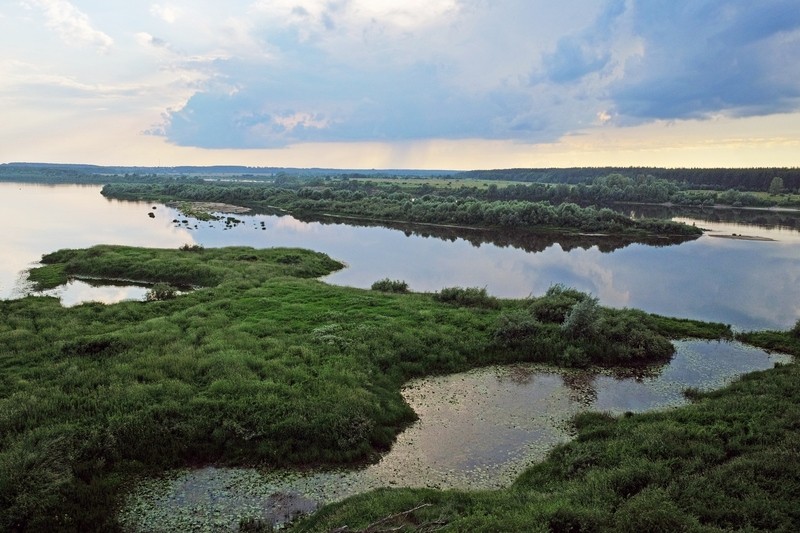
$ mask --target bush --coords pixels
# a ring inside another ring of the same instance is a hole
[[[562,331],[569,336],[573,338],[590,338],[595,335],[598,315],[599,311],[598,303],[598,299],[594,297],[587,297],[575,303],[565,318],[561,326]]]
[[[457,287],[443,288],[440,292],[435,294],[434,298],[438,301],[455,305],[468,307],[495,308],[499,307],[497,300],[493,297],[488,295],[485,287],[483,288],[472,287],[468,288]]]
[[[541,329],[542,325],[530,312],[523,310],[516,310],[504,313],[499,317],[493,335],[494,341],[501,346],[507,347],[517,345],[524,342],[534,336]]]
[[[156,283],[146,292],[146,301],[161,301],[175,298],[178,294],[178,289],[171,285],[164,283]]]
[[[568,345],[561,353],[557,355],[557,363],[562,366],[569,367],[580,368],[588,366],[590,362],[590,358],[584,349],[578,346]]]
[[[564,321],[567,315],[577,302],[581,301],[589,297],[589,295],[575,289],[567,288],[561,284],[557,284],[550,287],[543,296],[534,300],[530,308],[531,311],[536,318],[542,322],[561,323]]]
[[[183,245],[179,248],[182,251],[197,252],[201,252],[205,249],[202,245],[194,244],[188,244],[188,243]]]
[[[798,339],[800,339],[800,320],[799,318],[793,327],[790,331],[790,334],[794,337]]]
[[[371,290],[395,293],[408,293],[408,285],[405,281],[397,280],[391,280],[387,278],[374,282],[371,287]]]

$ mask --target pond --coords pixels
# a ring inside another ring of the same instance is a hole
[[[451,286],[485,286],[490,294],[501,297],[523,297],[540,295],[557,282],[597,295],[602,304],[614,307],[631,307],[665,315],[723,322],[740,329],[788,328],[800,317],[800,232],[792,225],[800,213],[782,213],[778,224],[727,222],[720,215],[689,217],[686,212],[679,213],[682,220],[713,230],[697,240],[670,246],[583,241],[544,239],[520,242],[480,232],[437,231],[426,227],[392,228],[302,221],[290,216],[235,214],[238,224],[184,220],[175,209],[158,204],[109,200],[99,195],[100,187],[67,185],[54,186],[0,183],[0,202],[7,226],[0,236],[4,259],[0,268],[0,298],[18,297],[28,292],[24,273],[45,253],[67,247],[84,247],[96,244],[120,244],[157,247],[247,245],[257,247],[291,246],[314,249],[346,263],[348,267],[326,278],[331,283],[367,288],[376,280],[387,278],[405,280],[413,291],[434,291]],[[114,299],[96,294],[98,289],[76,283],[59,291],[63,301],[73,303],[100,298],[108,302]],[[141,298],[135,287],[127,293],[116,287],[115,296]],[[773,240],[744,240],[739,236],[754,236]]]
[[[419,420],[399,435],[391,450],[376,463],[362,468],[304,472],[212,467],[176,470],[161,478],[142,481],[130,495],[119,517],[128,531],[236,530],[240,519],[261,519],[277,525],[316,508],[374,488],[391,486],[469,489],[488,489],[508,486],[531,463],[541,461],[554,446],[572,438],[571,418],[583,411],[603,411],[618,414],[666,408],[685,404],[683,392],[688,386],[705,391],[721,387],[743,373],[770,368],[776,363],[788,363],[790,358],[735,343],[700,341],[676,341],[676,355],[668,365],[633,372],[598,368],[584,370],[560,369],[533,364],[482,368],[468,372],[413,381],[402,391],[405,399],[419,415]]]

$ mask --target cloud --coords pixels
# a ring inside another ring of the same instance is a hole
[[[55,30],[63,40],[69,44],[94,46],[101,51],[109,49],[113,44],[113,39],[101,31],[94,28],[91,23],[88,16],[66,0],[28,0],[28,4],[37,7],[43,11],[47,22],[47,26]]]
[[[765,0],[755,3],[745,0],[707,1],[672,0],[656,2],[635,2],[630,12],[632,25],[643,46],[641,55],[625,65],[625,76],[609,88],[619,113],[638,119],[668,119],[705,118],[719,112],[736,116],[761,115],[787,112],[798,109],[800,102],[800,71],[797,52],[800,48],[800,11],[795,0]]]
[[[756,116],[800,110],[800,71],[796,51],[800,46],[800,12],[791,0],[764,0],[756,5],[745,0],[608,0],[604,2],[577,0],[557,5],[541,0],[510,0],[500,3],[471,0],[402,1],[332,0],[264,0],[251,3],[246,24],[237,16],[226,21],[248,47],[246,53],[231,52],[206,62],[207,80],[184,104],[167,111],[164,122],[156,128],[173,144],[211,148],[269,148],[307,142],[398,141],[429,139],[486,139],[549,142],[589,128],[644,123],[658,120],[703,119],[715,116]]]
[[[528,44],[530,29],[523,16],[511,20],[510,38],[498,39],[499,25],[509,23],[509,11],[520,10],[546,20],[548,15],[534,3],[515,0],[503,6],[449,0],[410,2],[323,1],[287,2],[279,0],[256,4],[255,11],[261,18],[251,28],[265,42],[263,56],[235,57],[213,63],[216,74],[210,84],[190,98],[183,107],[169,111],[162,129],[172,143],[190,146],[264,148],[303,142],[405,140],[435,138],[500,138],[553,139],[544,110],[553,95],[531,95],[526,79],[538,56],[529,52],[521,62],[517,56],[519,51],[533,52]],[[300,115],[315,117],[315,126],[286,127],[281,117]]]
[[[617,30],[615,24],[618,17],[625,12],[625,2],[621,0],[614,0],[609,3],[590,27],[576,35],[568,35],[559,39],[554,52],[544,55],[543,64],[546,78],[556,83],[576,82],[588,74],[601,72],[608,66],[612,58],[612,41]]]
[[[165,40],[154,36],[146,32],[139,32],[135,34],[136,41],[141,45],[147,47],[152,47],[158,49],[169,49],[169,44]]]
[[[175,6],[169,4],[163,5],[157,4],[153,4],[150,9],[150,14],[170,24],[176,23],[181,13],[181,9]]]

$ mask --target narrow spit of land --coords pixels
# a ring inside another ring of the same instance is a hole
[[[648,219],[633,219],[607,208],[584,207],[568,202],[532,201],[523,197],[498,198],[462,196],[478,190],[441,188],[430,194],[414,194],[389,185],[364,184],[350,180],[316,186],[280,186],[264,184],[221,183],[171,183],[167,184],[119,183],[103,186],[102,194],[110,198],[133,200],[185,202],[223,202],[263,209],[277,208],[296,216],[335,216],[358,220],[430,224],[434,225],[572,234],[601,234],[605,236],[626,237],[632,241],[658,238],[678,241],[698,238],[703,233],[700,228],[668,220]]]
[[[124,302],[108,306],[90,303],[64,309],[55,298],[35,297],[0,302],[0,360],[3,370],[0,380],[0,528],[6,530],[115,530],[115,510],[123,489],[132,478],[181,465],[212,464],[317,465],[361,462],[374,459],[415,416],[399,395],[402,384],[413,377],[452,372],[494,363],[537,361],[569,366],[589,364],[632,365],[668,360],[674,350],[668,338],[687,337],[719,338],[731,336],[728,326],[660,317],[637,311],[604,309],[590,296],[558,285],[538,299],[498,300],[479,289],[453,287],[434,294],[406,293],[402,283],[383,279],[372,291],[326,285],[315,279],[343,266],[322,254],[296,249],[259,250],[242,247],[209,249],[191,245],[175,250],[99,246],[83,250],[64,250],[46,255],[30,277],[43,286],[58,284],[74,274],[162,283],[147,302]],[[170,285],[193,285],[199,289],[176,297]]]

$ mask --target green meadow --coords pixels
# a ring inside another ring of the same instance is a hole
[[[110,304],[88,303],[65,309],[56,298],[34,296],[0,302],[0,529],[10,531],[109,531],[119,528],[114,515],[126,488],[138,477],[189,464],[307,466],[360,463],[375,460],[416,416],[400,395],[400,386],[413,377],[454,372],[489,364],[532,360],[571,367],[593,364],[634,366],[666,361],[672,356],[671,337],[731,338],[728,326],[600,307],[595,297],[558,285],[539,298],[502,301],[477,288],[450,287],[437,293],[410,293],[402,280],[379,280],[371,290],[331,286],[316,279],[343,266],[327,256],[306,250],[184,247],[175,250],[98,246],[81,250],[62,250],[43,256],[43,266],[31,271],[31,280],[46,288],[80,276],[154,283],[147,301]],[[400,528],[423,531],[445,526],[457,530],[536,530],[583,531],[645,526],[692,529],[725,528],[738,522],[756,529],[797,525],[797,471],[789,459],[797,456],[798,382],[795,364],[749,377],[722,392],[692,395],[696,403],[684,409],[619,419],[589,414],[577,419],[578,440],[555,450],[547,462],[530,468],[509,490],[468,493],[384,489],[330,507],[295,527],[305,530]],[[179,295],[176,287],[193,287]]]

